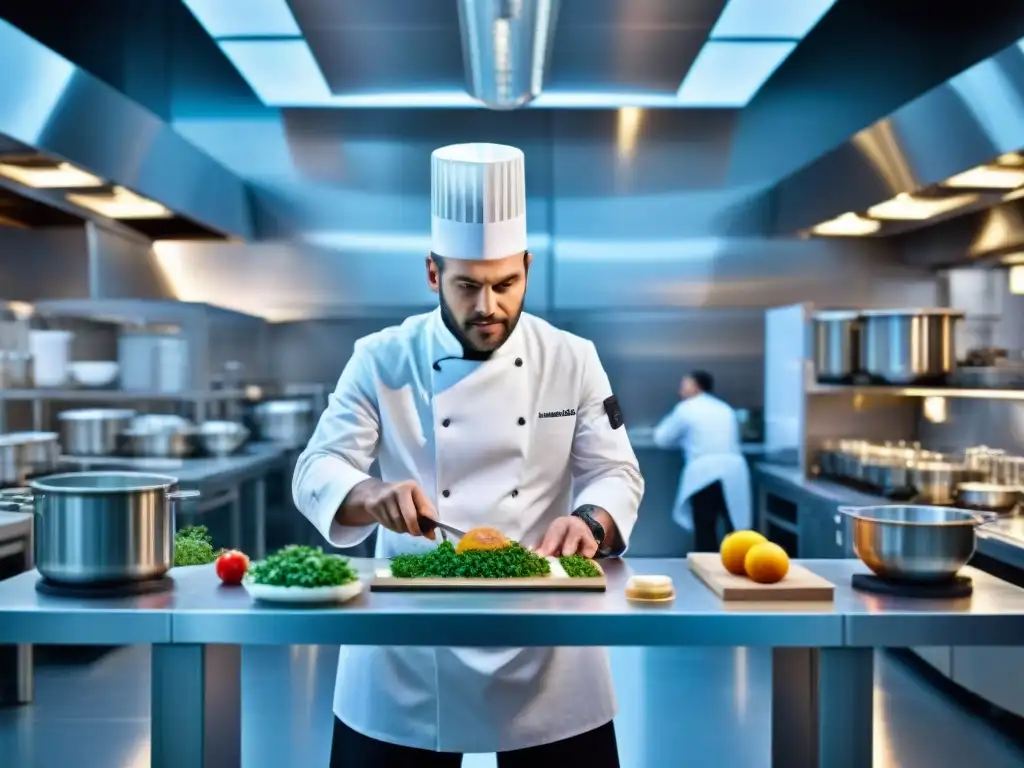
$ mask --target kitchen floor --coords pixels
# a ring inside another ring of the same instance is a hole
[[[769,767],[769,671],[767,651],[759,649],[619,649],[611,654],[620,704],[618,727],[622,768],[765,768]],[[32,706],[0,711],[0,765],[22,768],[144,768],[149,765],[149,648],[136,646],[103,653],[83,652],[68,660],[67,652],[40,648],[36,677],[36,702]],[[331,647],[257,647],[246,651],[244,662],[244,768],[325,767],[332,716],[330,707],[337,650]],[[882,656],[876,672],[875,768],[957,768],[969,762],[992,768],[1021,768],[1024,754],[979,718],[960,709],[900,662]],[[464,760],[464,768],[492,768],[493,755],[473,755]]]

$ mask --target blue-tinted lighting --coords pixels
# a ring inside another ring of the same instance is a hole
[[[701,50],[678,91],[679,105],[685,107],[726,108],[741,108],[747,104],[778,67],[796,47],[797,42],[742,42],[708,41]]]
[[[287,40],[227,40],[218,42],[222,50],[264,104],[269,106],[324,105],[331,101],[332,94],[308,45],[303,39]]]
[[[710,39],[729,38],[791,40],[800,40],[812,29],[834,4],[836,0],[729,0],[712,30]]]
[[[286,0],[182,0],[213,39],[231,37],[301,37],[302,33],[288,5]]]

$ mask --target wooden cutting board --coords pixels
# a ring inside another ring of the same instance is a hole
[[[509,591],[572,591],[603,592],[607,590],[607,581],[603,571],[599,577],[589,578],[574,578],[567,576],[556,558],[547,558],[551,563],[551,575],[540,577],[501,579],[479,578],[400,578],[392,576],[388,567],[377,570],[370,584],[371,591],[490,591],[496,590]]]
[[[724,601],[832,601],[834,597],[834,584],[796,563],[791,563],[789,571],[783,580],[774,584],[758,584],[745,577],[734,575],[725,570],[718,553],[690,553],[687,558],[691,571]]]

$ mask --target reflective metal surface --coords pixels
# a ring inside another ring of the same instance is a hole
[[[491,109],[507,110],[524,106],[540,95],[544,82],[544,75],[550,56],[558,16],[559,0],[459,0],[458,6],[467,83],[469,94]]]
[[[58,416],[62,446],[65,453],[74,456],[107,456],[116,454],[119,448],[119,435],[130,427],[136,412],[128,409],[81,409],[61,412]]]
[[[245,238],[253,235],[246,187],[238,178],[178,134],[170,125],[111,87],[25,34],[7,21],[0,19],[0,71],[19,73],[0,82],[0,134],[47,155],[69,161],[95,175],[157,201],[175,211],[223,233]]]
[[[117,440],[119,454],[141,457],[166,458],[183,458],[192,456],[197,452],[199,443],[197,431],[191,427],[171,429],[148,429],[135,427],[119,433]]]
[[[860,352],[861,369],[869,375],[891,384],[908,384],[939,380],[954,369],[956,361],[954,326],[956,320],[963,317],[962,313],[948,310],[880,310],[864,313]]]
[[[815,370],[818,380],[824,382],[847,382],[859,368],[862,323],[858,312],[836,311],[834,312],[819,312],[814,315],[814,346],[813,350]]]
[[[956,489],[956,501],[957,505],[965,508],[981,510],[1006,511],[1014,509],[1021,499],[1021,489],[1016,486],[997,485],[993,483],[969,482],[959,484]]]
[[[43,576],[55,582],[82,584],[138,580],[161,576],[169,570],[173,561],[173,500],[198,495],[195,491],[177,492],[177,479],[173,477],[124,472],[87,472],[56,475],[34,482],[36,567]]]
[[[894,505],[874,507],[841,507],[839,511],[851,517],[854,552],[876,575],[893,580],[938,581],[951,578],[963,568],[974,554],[976,546],[975,527],[986,519],[977,514],[945,507],[910,505]]]
[[[57,434],[49,432],[19,432],[0,435],[0,486],[23,482],[26,476],[49,472],[56,469],[60,455],[60,448]]]
[[[1024,147],[1024,50],[1014,43],[914,99],[864,129],[781,182],[778,188],[779,232],[792,233],[850,211],[860,211],[902,193],[912,193]],[[938,242],[925,257],[949,263],[967,260],[972,240],[966,234],[952,242]],[[975,204],[961,208],[960,213],[996,205],[1008,189],[981,195]],[[905,231],[935,226],[935,219],[887,223],[887,231]],[[1004,223],[1016,220],[1012,209],[999,217]],[[992,225],[989,236],[1004,237],[1007,233]]]
[[[242,446],[249,437],[249,430],[239,423],[228,421],[208,421],[200,425],[197,432],[198,441],[205,452],[213,456],[226,456],[232,454]]]
[[[260,439],[276,443],[297,447],[305,444],[312,433],[315,417],[311,403],[306,400],[276,400],[260,403],[255,407],[254,414]]]

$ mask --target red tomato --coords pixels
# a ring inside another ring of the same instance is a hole
[[[249,558],[243,553],[237,550],[224,551],[218,558],[215,565],[216,573],[224,584],[235,585],[240,584],[249,566]]]

